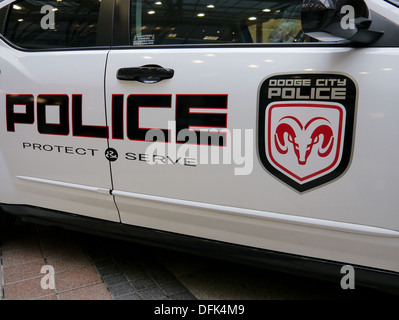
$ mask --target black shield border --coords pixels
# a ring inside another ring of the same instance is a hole
[[[297,191],[301,193],[311,190],[326,184],[342,176],[347,170],[351,161],[353,150],[355,127],[358,94],[357,85],[354,80],[346,75],[339,73],[307,73],[293,74],[279,74],[268,77],[262,83],[259,90],[258,115],[258,149],[260,161],[266,170],[268,172],[276,178]],[[311,79],[312,83],[317,79],[346,79],[347,96],[345,100],[331,99],[332,100],[311,99],[307,100],[301,99],[297,101],[320,102],[334,102],[342,104],[346,110],[346,119],[343,151],[341,160],[336,169],[325,175],[309,182],[300,184],[278,170],[268,161],[266,154],[266,145],[265,141],[266,131],[265,117],[266,107],[273,102],[295,102],[295,100],[286,100],[281,98],[273,99],[268,99],[269,80],[290,79]]]

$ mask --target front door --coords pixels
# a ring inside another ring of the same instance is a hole
[[[399,132],[394,120],[397,107],[385,99],[395,87],[398,69],[393,68],[399,52],[397,48],[358,48],[318,43],[302,34],[300,21],[301,1],[168,1],[132,0],[130,4],[129,43],[114,48],[109,55],[106,83],[108,119],[112,119],[110,149],[114,191],[122,222],[147,227],[212,239],[304,254],[319,254],[313,232],[322,227],[356,231],[359,225],[399,230],[399,222],[396,210],[399,204],[392,187],[399,178],[399,172],[388,172],[395,164],[397,151],[390,147],[394,145]],[[284,232],[277,232],[282,223],[311,226],[300,247],[287,226]]]

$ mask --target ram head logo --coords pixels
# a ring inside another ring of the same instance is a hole
[[[296,118],[292,116],[286,116],[280,120],[275,133],[275,145],[277,150],[282,154],[286,154],[289,151],[288,144],[292,144],[299,165],[305,165],[316,144],[318,147],[317,153],[321,157],[327,157],[331,152],[334,145],[334,137],[330,122],[326,119],[322,117],[316,117],[308,121],[305,126]]]

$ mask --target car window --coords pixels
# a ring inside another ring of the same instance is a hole
[[[10,6],[4,32],[4,36],[13,43],[23,48],[34,49],[62,48],[79,47],[88,47],[96,45],[97,24],[101,2],[98,0],[73,0],[51,1],[24,0],[16,2]]]
[[[284,43],[310,41],[311,39],[305,36],[301,30],[301,14],[302,0],[275,1],[265,0],[217,0],[213,1],[209,0],[131,0],[131,44],[135,46],[152,45],[201,44],[276,43]]]

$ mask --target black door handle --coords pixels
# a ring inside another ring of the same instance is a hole
[[[121,80],[130,81],[136,81],[149,84],[159,82],[163,80],[172,78],[174,75],[174,69],[164,68],[158,65],[145,65],[140,67],[124,68],[119,69],[117,73],[117,79]]]

